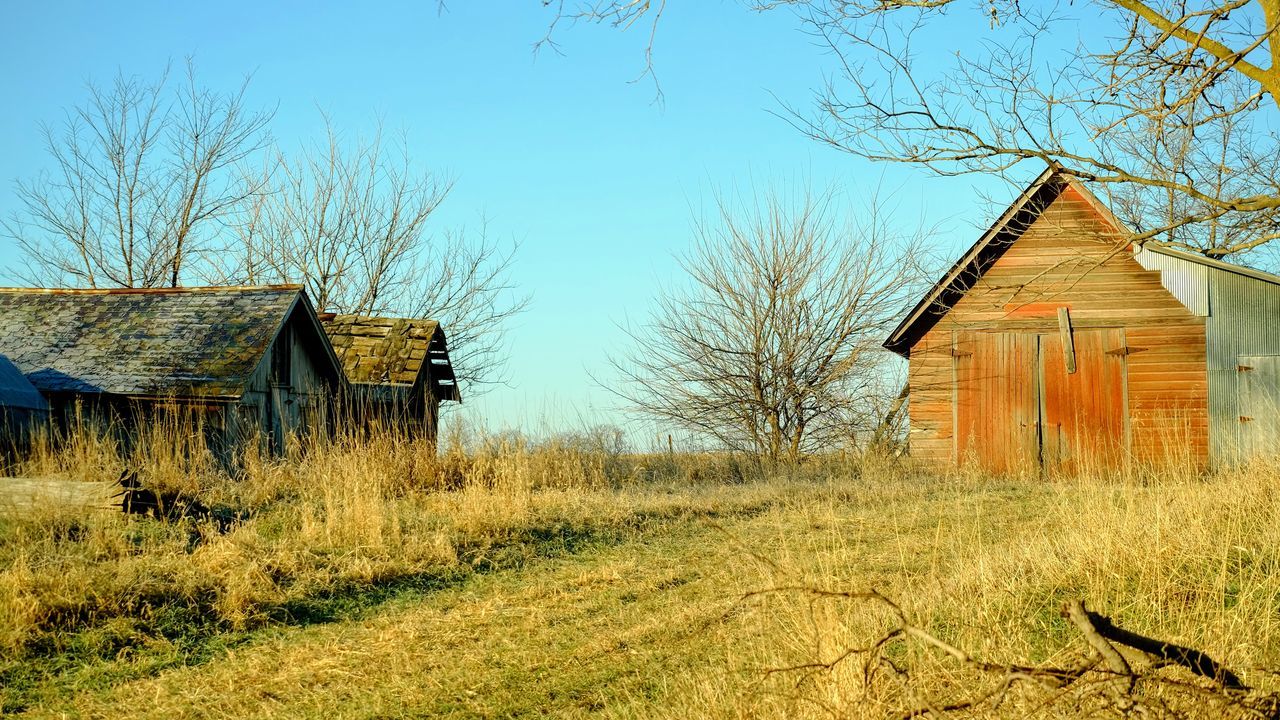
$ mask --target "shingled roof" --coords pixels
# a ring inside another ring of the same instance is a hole
[[[134,396],[237,397],[296,303],[306,301],[300,285],[250,287],[104,290],[56,290],[0,288],[0,354],[7,355],[37,389],[46,392],[108,393]]]
[[[429,368],[424,381],[429,382],[433,393],[441,400],[462,400],[448,355],[444,331],[435,320],[366,316],[347,314],[321,314],[320,319],[350,382],[389,386],[411,387],[418,382],[424,366]]]

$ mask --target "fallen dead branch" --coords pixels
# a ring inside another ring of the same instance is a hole
[[[1237,675],[1219,664],[1203,652],[1141,635],[1116,626],[1109,618],[1087,610],[1082,601],[1077,600],[1066,605],[1063,613],[1089,638],[1096,638],[1108,646],[1115,655],[1120,656],[1107,642],[1115,642],[1184,667],[1197,675],[1213,680],[1226,690],[1250,690]]]
[[[897,603],[876,590],[842,591],[800,586],[783,586],[747,593],[742,600],[768,595],[797,594],[809,597],[810,605],[832,600],[874,604],[887,611],[891,619],[881,635],[864,644],[844,648],[830,659],[764,669],[762,677],[795,676],[796,690],[819,674],[832,672],[855,659],[861,659],[861,684],[871,690],[882,676],[892,679],[901,695],[917,702],[901,711],[899,718],[939,717],[953,713],[981,715],[1001,709],[1017,686],[1030,690],[1024,696],[1035,710],[1088,708],[1091,713],[1116,716],[1199,717],[1207,710],[1212,717],[1239,717],[1280,719],[1280,694],[1248,686],[1241,677],[1200,650],[1153,638],[1119,627],[1111,618],[1088,609],[1082,599],[1065,603],[1061,613],[1080,634],[1086,647],[1077,661],[1064,666],[987,662],[908,621],[908,616]],[[949,691],[965,697],[929,698],[914,673],[891,648],[913,642],[949,658],[970,673],[971,683],[953,684]],[[1171,668],[1179,668],[1192,676],[1181,674]]]

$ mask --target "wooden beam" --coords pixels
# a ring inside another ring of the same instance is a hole
[[[1064,307],[1059,307],[1057,311],[1060,335],[1064,354],[1064,359],[1067,373],[1072,374],[1076,372],[1076,361],[1070,317],[1068,308]]]

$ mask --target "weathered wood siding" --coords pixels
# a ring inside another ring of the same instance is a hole
[[[1080,328],[1072,333],[1070,355],[1075,367],[1073,373],[1068,366],[1066,344],[1062,335],[1055,333],[1039,335],[1038,396],[1041,437],[1040,450],[1043,463],[1046,468],[1079,472],[1092,465],[1114,467],[1123,460],[1127,444],[1126,355],[1118,351],[1127,347],[1124,328]]]
[[[433,445],[437,442],[440,399],[426,388],[426,382],[419,382],[412,386],[354,383],[350,385],[349,402],[342,412],[342,422],[355,424],[365,430],[389,433],[427,442]]]
[[[1039,410],[1035,383],[1026,381],[1035,374],[1038,350],[1036,335],[1020,332],[989,333],[957,330],[953,338],[954,414],[956,426],[956,456],[960,463],[973,462],[995,472],[1019,472],[1037,464],[1039,454],[1036,424]],[[1002,418],[999,423],[991,422],[994,417]]]
[[[956,461],[958,441],[954,432],[954,406],[952,401],[954,386],[951,327],[935,327],[911,349],[908,374],[909,399],[908,406],[909,430],[908,436],[909,450],[914,458],[941,463],[950,463]]]
[[[274,448],[280,448],[290,434],[321,431],[328,427],[329,415],[336,390],[324,374],[320,366],[321,341],[300,306],[295,308],[246,384],[244,394],[235,409],[235,417],[228,425],[228,432],[241,442],[257,433]],[[287,360],[280,356],[287,353]]]
[[[1123,331],[1123,346],[1102,348],[1103,354],[1112,353],[1123,365],[1124,443],[1129,454],[1143,460],[1161,459],[1173,451],[1204,463],[1208,449],[1207,388],[1204,318],[1196,316],[1162,285],[1159,272],[1144,270],[1122,245],[1123,237],[1083,195],[1068,187],[1052,202],[954,306],[913,348],[910,354],[910,443],[913,456],[952,465],[961,457],[956,400],[966,401],[956,389],[956,333],[1015,333],[1049,339],[1059,334],[1057,308],[1068,307],[1072,326],[1077,329],[1110,328]],[[1009,418],[996,415],[985,420],[992,424],[1010,423]],[[1041,351],[1062,352],[1050,339]]]

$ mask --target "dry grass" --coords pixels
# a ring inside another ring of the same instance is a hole
[[[239,461],[235,479],[222,475],[196,428],[175,422],[152,426],[126,455],[103,429],[81,427],[60,442],[40,445],[19,472],[100,481],[132,470],[150,487],[200,500],[231,525],[222,528],[216,520],[163,522],[57,507],[0,514],[0,697],[8,709],[27,706],[45,692],[39,677],[68,664],[98,663],[160,644],[176,644],[197,652],[212,638],[279,624],[299,626],[358,611],[404,589],[444,587],[477,571],[517,567],[538,556],[569,552],[577,545],[629,537],[651,525],[673,519],[745,511],[779,492],[770,487],[729,494],[715,477],[730,470],[723,460],[698,456],[648,457],[603,453],[566,440],[536,445],[520,438],[492,439],[467,452],[456,446],[437,454],[428,446],[389,436],[346,438],[273,460],[250,450]]]
[[[977,483],[970,477],[911,491],[858,488],[847,503],[814,511],[812,524],[823,532],[778,535],[777,546],[752,583],[756,589],[799,587],[845,592],[875,589],[897,600],[910,622],[987,662],[1070,667],[1088,651],[1079,633],[1059,614],[1064,601],[1082,597],[1129,629],[1204,650],[1264,690],[1276,690],[1274,670],[1280,666],[1280,475],[1272,463],[1261,463],[1205,480],[1191,473],[1172,479],[1165,467],[1153,481],[1127,482],[1095,477]],[[794,717],[885,717],[972,699],[1004,682],[1003,674],[978,673],[922,642],[891,642],[885,652],[910,678],[883,671],[868,673],[867,655],[855,654],[826,668],[850,649],[870,646],[895,625],[884,605],[859,599],[820,597],[802,590],[764,594],[752,600],[775,621],[773,631],[735,660],[741,673],[762,672],[753,696],[760,714]],[[982,705],[978,717],[1076,716],[1088,709],[1103,716],[1125,714],[1100,691],[1087,699],[1022,685],[1010,692],[999,706]],[[1224,717],[1227,711],[1199,693],[1174,697],[1152,683],[1145,697],[1162,717]],[[715,714],[729,716],[742,708],[742,695],[712,683],[702,701],[721,705]],[[1182,683],[1193,676],[1172,669],[1159,676]],[[871,502],[883,510],[873,516],[855,508]],[[1152,661],[1132,656],[1139,667]]]
[[[503,437],[435,454],[389,437],[340,442],[280,461],[246,456],[241,479],[231,483],[207,465],[181,465],[164,455],[135,455],[115,462],[189,473],[182,488],[246,518],[224,535],[209,524],[172,524],[48,511],[0,520],[0,695],[7,708],[59,714],[229,717],[338,715],[705,717],[890,717],[979,696],[999,681],[917,642],[889,642],[884,655],[910,675],[866,671],[865,656],[842,654],[883,637],[893,618],[876,604],[778,588],[875,589],[896,600],[912,623],[988,662],[1066,665],[1085,652],[1083,641],[1058,612],[1064,600],[1083,598],[1128,628],[1205,650],[1256,686],[1271,689],[1280,663],[1280,470],[1264,463],[1212,477],[1168,469],[1123,478],[993,479],[972,475],[930,477],[878,458],[827,458],[790,479],[757,479],[729,458],[627,454],[581,436],[543,444]],[[977,716],[1021,717],[1119,713],[1109,702],[1018,686],[998,705],[984,704]],[[1220,717],[1224,709],[1149,686],[1138,693],[1170,716]],[[75,469],[73,460],[43,457],[47,468]],[[96,458],[89,441],[66,451]],[[1173,668],[1161,677],[1188,678]]]

